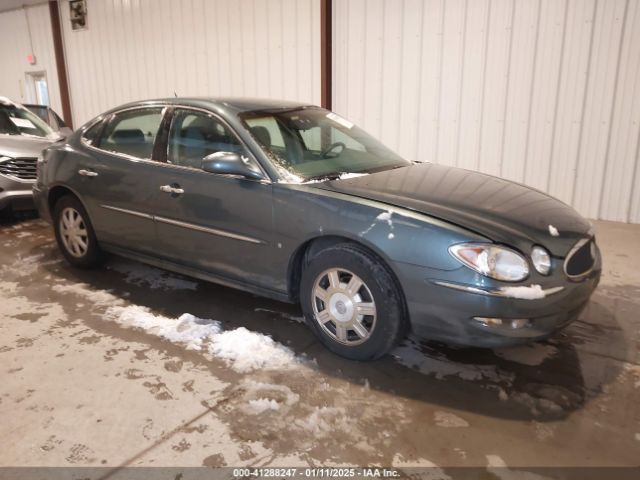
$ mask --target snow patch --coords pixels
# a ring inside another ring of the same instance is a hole
[[[553,426],[540,423],[534,421],[534,424],[536,432],[536,436],[539,441],[544,441],[555,436],[555,431]]]
[[[355,178],[368,175],[368,173],[361,173],[351,172],[349,173],[344,173],[340,174],[339,178],[337,179],[341,180],[346,179]]]
[[[344,408],[340,407],[315,407],[314,411],[309,416],[304,419],[299,419],[294,422],[297,426],[315,435],[316,437],[321,438],[334,435],[336,430],[340,430],[346,432],[350,432],[353,430],[355,421],[347,416]]]
[[[17,291],[19,285],[17,282],[9,281],[0,281],[0,292],[3,293],[10,295],[15,295]]]
[[[624,366],[623,367],[624,372],[627,372],[631,375],[635,377],[634,389],[635,388],[640,388],[640,366],[631,364],[625,362]]]
[[[527,345],[495,349],[493,351],[495,355],[508,361],[531,366],[538,366],[558,352],[557,348],[551,345],[537,344]]]
[[[511,399],[529,409],[530,413],[535,416],[539,416],[542,412],[549,413],[554,413],[556,414],[563,411],[562,407],[556,403],[546,398],[535,397],[525,392],[516,392],[511,394]]]
[[[286,169],[276,163],[276,167],[279,173],[283,178],[278,180],[278,183],[288,184],[292,184],[313,183],[311,182],[304,182],[303,178],[297,175],[290,172]]]
[[[228,331],[222,331],[220,322],[209,319],[202,319],[186,313],[176,319],[154,314],[148,308],[137,305],[124,306],[124,300],[104,290],[91,290],[87,284],[77,283],[69,285],[53,285],[52,290],[60,293],[73,294],[86,298],[96,306],[106,308],[103,316],[106,320],[115,322],[123,326],[142,330],[171,342],[183,344],[190,350],[203,350],[222,360],[231,368],[241,373],[249,372],[258,369],[285,369],[296,364],[298,360],[292,350],[276,342],[269,336],[250,331],[243,327]]]
[[[126,327],[140,329],[174,343],[184,344],[188,350],[202,350],[205,342],[210,341],[221,332],[220,322],[208,319],[202,319],[186,313],[176,319],[153,314],[148,308],[136,305],[132,305],[124,307],[120,306],[109,307],[103,316],[107,320],[115,322]]]
[[[451,413],[442,411],[436,411],[434,414],[434,420],[436,425],[440,427],[451,428],[456,428],[467,427],[470,425],[467,421],[460,417]]]
[[[454,450],[464,461],[467,457],[466,451],[458,447],[455,447]]]
[[[550,224],[549,226],[548,224],[548,229],[551,236],[556,237],[560,236],[559,235],[559,230],[558,232],[557,228]]]
[[[279,410],[280,406],[278,402],[274,399],[262,398],[257,399],[248,401],[249,411],[255,414],[260,414],[266,411],[275,411]]]
[[[396,454],[393,458],[391,463],[393,467],[398,468],[419,467],[428,468],[428,470],[422,471],[420,472],[419,477],[428,480],[432,479],[445,480],[453,478],[445,473],[439,466],[432,462],[421,457],[414,460],[405,459],[405,457],[400,454]]]
[[[504,389],[500,388],[499,390],[498,397],[500,401],[507,401],[509,398],[509,396]]]
[[[120,273],[128,275],[124,280],[128,283],[141,286],[145,285],[152,289],[173,290],[196,290],[198,286],[197,282],[177,277],[163,270],[141,264],[118,261],[113,264],[109,267]]]
[[[258,382],[253,380],[249,380],[242,383],[246,397],[254,400],[258,400],[262,398],[269,398],[275,400],[279,405],[283,405],[287,407],[291,407],[299,401],[300,396],[292,391],[288,386],[262,382]]]
[[[488,472],[503,480],[546,480],[550,478],[530,472],[510,469],[504,460],[499,455],[485,455],[488,463],[487,468]]]
[[[360,233],[360,236],[363,236],[370,232],[377,224],[377,223],[382,222],[387,223],[390,229],[390,233],[388,235],[388,239],[392,239],[396,236],[393,233],[394,227],[392,219],[393,212],[390,210],[383,212],[376,216],[375,220],[367,229]]]
[[[393,225],[392,220],[392,216],[393,212],[389,210],[378,215],[376,218],[378,221],[382,221],[387,222],[390,227],[394,226]]]
[[[437,426],[451,428],[468,427],[469,423],[462,418],[456,415],[449,412],[441,411],[436,411],[434,414],[434,420]]]
[[[532,300],[545,298],[546,294],[540,285],[536,284],[533,284],[529,286],[501,287],[500,290],[503,295],[511,298]]]
[[[292,350],[274,341],[271,337],[251,331],[242,327],[213,336],[208,349],[211,354],[223,360],[231,368],[240,373],[244,373],[260,369],[286,369],[296,363],[296,358]]]
[[[486,455],[486,457],[488,464],[487,466],[490,468],[496,468],[503,467],[501,468],[508,467],[506,463],[500,456],[496,455]]]
[[[120,298],[105,290],[93,290],[88,284],[82,283],[75,283],[66,285],[58,284],[51,287],[54,292],[66,294],[70,294],[82,297],[92,302],[95,306],[102,307],[106,307],[122,305],[125,302]]]

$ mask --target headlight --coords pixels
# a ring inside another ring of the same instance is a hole
[[[449,251],[454,257],[465,265],[483,275],[497,280],[514,282],[523,280],[529,275],[529,268],[526,259],[521,255],[513,250],[505,247],[489,244],[477,243],[479,244],[466,243],[468,244],[459,244],[449,247]]]
[[[548,275],[550,271],[551,267],[551,259],[549,254],[544,248],[539,246],[535,246],[532,250],[531,257],[534,268],[540,273],[544,275]]]

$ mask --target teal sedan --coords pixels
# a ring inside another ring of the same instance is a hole
[[[529,342],[549,336],[579,316],[599,282],[601,261],[591,224],[566,204],[530,187],[472,171],[403,159],[345,118],[317,106],[283,101],[240,99],[176,98],[130,103],[96,117],[66,139],[47,148],[39,160],[34,196],[42,217],[52,222],[60,250],[71,265],[84,268],[97,266],[107,251],[177,272],[287,302],[300,302],[308,325],[330,350],[349,359],[367,360],[384,355],[410,331],[427,338],[464,345],[491,347]]]

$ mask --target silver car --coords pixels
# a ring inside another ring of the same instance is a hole
[[[37,158],[43,150],[62,137],[36,115],[31,112],[22,105],[15,103],[4,97],[0,97],[0,212],[7,209],[18,210],[34,208],[32,193],[32,187],[36,178],[36,170]]]

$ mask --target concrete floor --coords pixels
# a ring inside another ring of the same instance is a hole
[[[0,225],[0,439],[0,466],[208,466],[407,465],[468,466],[639,466],[640,453],[640,225],[596,222],[605,268],[602,282],[581,319],[549,341],[521,348],[499,350],[457,349],[411,339],[385,359],[370,363],[354,363],[327,353],[300,321],[300,309],[204,282],[194,281],[125,260],[111,258],[103,270],[77,271],[61,261],[49,226],[36,218]],[[115,305],[167,320],[186,314],[220,321],[225,331],[244,327],[270,336],[296,353],[283,366],[241,369],[236,364],[158,337],[160,329],[143,331],[109,320],[108,310]],[[276,408],[259,413],[250,402],[259,399],[272,400]]]

